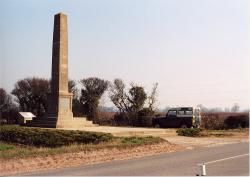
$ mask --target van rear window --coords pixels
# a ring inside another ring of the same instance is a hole
[[[186,111],[182,110],[179,110],[178,113],[178,115],[182,116],[183,115],[192,115],[193,113],[193,111],[185,110]]]
[[[193,111],[185,111],[185,114],[188,115],[192,115],[193,113]]]
[[[178,110],[178,114],[181,115],[185,115],[185,112],[180,110],[179,112]]]

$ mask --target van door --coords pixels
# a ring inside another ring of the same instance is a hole
[[[167,118],[165,124],[166,124],[166,128],[167,127],[173,128],[177,126],[177,111],[175,110],[169,110],[167,114]]]

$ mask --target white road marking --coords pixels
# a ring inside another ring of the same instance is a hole
[[[250,155],[248,154],[243,154],[239,155],[226,158],[216,160],[202,163],[198,164],[199,165],[205,164],[209,164],[217,162],[231,159],[240,157]]]

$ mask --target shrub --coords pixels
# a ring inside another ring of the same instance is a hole
[[[202,132],[202,129],[194,128],[182,128],[180,129],[179,129],[176,131],[179,136],[187,136],[191,137],[200,136],[201,130]]]
[[[224,123],[227,128],[232,128],[230,129],[237,128],[244,128],[249,127],[249,116],[245,115],[239,115],[237,116],[229,116],[229,117],[225,119]]]
[[[96,143],[105,142],[110,140],[114,137],[110,134],[106,133],[92,132],[64,130],[51,129],[33,128],[28,127],[10,126],[0,126],[0,140],[6,142],[13,143],[17,143],[27,145],[31,145],[41,147],[58,147],[60,146],[74,144],[74,143],[79,144]]]

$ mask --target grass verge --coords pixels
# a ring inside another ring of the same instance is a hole
[[[65,153],[73,153],[81,151],[91,151],[103,149],[111,149],[113,148],[122,149],[151,144],[155,144],[160,143],[166,141],[158,137],[154,137],[148,136],[150,137],[129,137],[115,138],[111,141],[107,142],[102,142],[98,144],[75,144],[53,148],[38,147],[16,144],[11,144],[4,142],[0,142],[0,147],[4,147],[0,149],[0,159],[5,159],[20,158],[29,157],[46,156]]]

